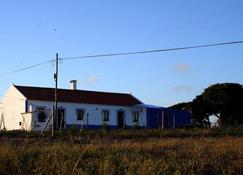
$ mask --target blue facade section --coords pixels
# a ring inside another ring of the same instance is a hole
[[[147,127],[150,128],[160,128],[162,125],[162,113],[163,109],[159,108],[148,108],[146,109],[147,113]]]
[[[164,116],[163,121],[164,119],[163,124],[164,128],[171,128],[176,127],[174,128],[189,126],[191,121],[191,116],[189,112],[181,110],[170,109],[166,108],[147,108],[147,127],[150,128],[161,128],[162,126],[162,116]]]
[[[175,126],[176,128],[181,127],[189,126],[191,123],[191,114],[189,112],[182,110],[170,109],[166,109],[170,117],[170,127],[174,127],[172,126],[173,124],[173,117],[174,115],[175,122]]]

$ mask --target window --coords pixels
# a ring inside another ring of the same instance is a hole
[[[132,119],[134,123],[140,122],[139,121],[139,112],[138,111],[134,111],[133,113],[132,111]]]
[[[45,111],[45,107],[36,107],[37,114],[38,118],[38,122],[45,122],[46,116]]]
[[[84,113],[85,113],[84,109],[78,109],[76,110],[77,120],[83,120],[84,118]]]
[[[102,111],[103,122],[104,121],[109,121],[109,111],[107,110],[106,110]]]

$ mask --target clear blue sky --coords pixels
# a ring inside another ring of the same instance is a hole
[[[56,51],[62,57],[145,50],[203,44],[236,40],[243,40],[243,0],[203,0],[199,1],[191,0],[132,0],[51,0],[20,0],[6,0],[0,2],[0,55],[1,65],[0,74],[54,58]],[[78,88],[83,89],[122,92],[131,92],[145,103],[166,106],[176,103],[191,100],[210,84],[225,82],[234,82],[243,84],[243,44],[228,46],[160,53],[92,59],[65,61],[60,66],[59,88],[68,88],[70,79],[75,79],[79,81]],[[54,67],[51,63],[46,65],[0,78],[0,94],[3,95],[11,84],[54,87],[53,75]]]

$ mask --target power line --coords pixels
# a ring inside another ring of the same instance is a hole
[[[237,41],[232,41],[219,43],[215,43],[202,45],[198,45],[181,47],[169,48],[152,50],[148,50],[129,52],[111,53],[105,54],[87,55],[83,56],[67,57],[59,58],[59,61],[68,60],[78,59],[89,58],[107,57],[116,56],[130,55],[143,54],[153,53],[160,52],[165,52],[182,50],[186,50],[200,48],[212,47],[219,46],[227,45],[242,44],[243,42],[243,40],[239,40]],[[50,60],[36,64],[21,68],[7,73],[1,74],[0,73],[0,77],[7,76],[12,74],[30,69],[47,64],[55,61],[55,59],[50,59]]]
[[[19,72],[34,68],[40,66],[53,62],[55,60],[51,59],[53,60],[50,60],[36,64],[21,68],[7,73],[1,74],[0,77],[6,76]]]
[[[69,57],[59,58],[62,60],[71,60],[75,59],[92,58],[102,57],[119,56],[128,55],[145,54],[149,53],[164,52],[175,51],[180,50],[184,50],[200,48],[213,47],[218,46],[229,45],[238,44],[242,44],[243,42],[243,40],[238,40],[240,41],[232,41],[228,42],[216,43],[201,45],[187,46],[183,47],[167,48],[163,49],[149,50],[140,51],[128,52],[112,53],[104,54],[91,55],[79,56],[73,57]]]

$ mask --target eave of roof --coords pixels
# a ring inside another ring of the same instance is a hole
[[[58,89],[58,101],[61,102],[79,103],[94,104],[110,105],[123,106],[132,106],[140,104],[144,104],[142,102],[135,97],[130,94],[122,93],[104,92],[94,91],[80,90]],[[47,101],[54,101],[55,97],[54,95],[55,89],[53,88],[38,87],[22,86],[14,85],[26,98],[30,100]]]

